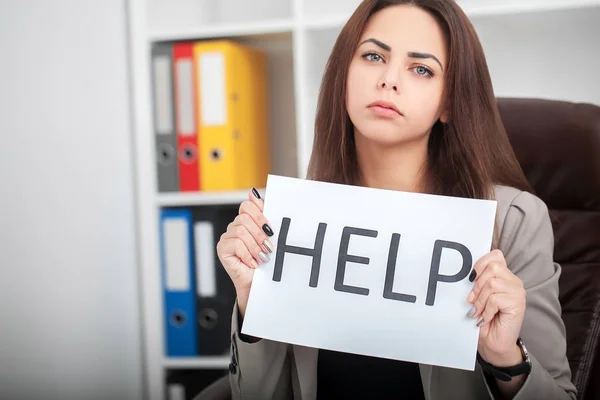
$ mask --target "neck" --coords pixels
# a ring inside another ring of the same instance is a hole
[[[425,179],[427,168],[428,151],[427,150],[428,138],[395,146],[389,146],[371,141],[360,135],[355,135],[356,150],[360,175],[360,184],[367,187],[412,192],[429,192],[430,188]]]

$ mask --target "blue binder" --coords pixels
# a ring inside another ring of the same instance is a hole
[[[194,356],[198,355],[197,344],[196,299],[194,256],[193,251],[193,224],[191,211],[185,209],[162,209],[160,215],[160,243],[162,283],[164,297],[165,337],[166,352],[167,356]]]

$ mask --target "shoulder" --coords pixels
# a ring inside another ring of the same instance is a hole
[[[544,219],[549,218],[547,204],[537,196],[529,192],[518,189],[513,187],[501,185],[495,185],[494,189],[495,199],[497,202],[497,222],[501,231],[506,231],[511,229],[516,224],[521,225],[525,223],[528,225],[538,225]]]
[[[497,185],[495,189],[495,199],[497,203],[497,216],[496,220],[497,248],[503,252],[511,269],[515,271],[523,268],[534,259],[543,260],[545,265],[552,266],[552,257],[554,245],[554,235],[547,205],[537,196],[529,192],[523,191],[512,187]]]

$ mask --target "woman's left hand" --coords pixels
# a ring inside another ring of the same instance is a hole
[[[522,281],[508,269],[503,253],[499,250],[494,250],[481,258],[474,266],[470,278],[474,278],[474,287],[468,298],[468,302],[473,304],[474,310],[472,318],[480,324],[478,351],[482,358],[493,365],[500,367],[514,365],[522,362],[522,356],[519,348],[516,343],[520,333],[526,307],[526,293]],[[472,308],[469,315],[473,312]]]

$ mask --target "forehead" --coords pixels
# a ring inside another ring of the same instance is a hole
[[[404,53],[408,51],[425,52],[431,53],[438,57],[442,63],[446,64],[446,51],[444,34],[436,19],[430,14],[419,7],[407,5],[398,5],[385,8],[374,14],[370,18],[361,37],[360,42],[371,37],[375,38],[389,45],[392,49],[392,53],[400,52]]]

